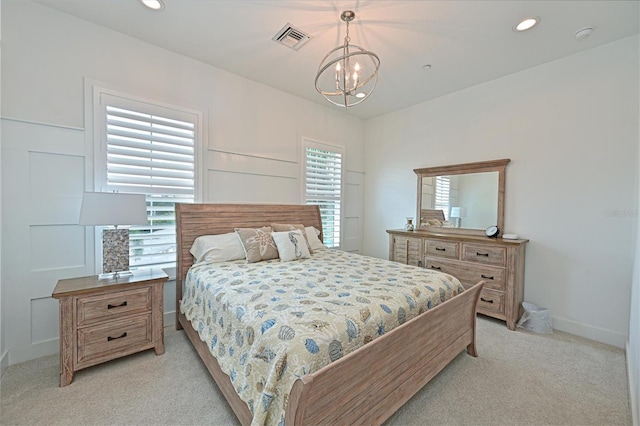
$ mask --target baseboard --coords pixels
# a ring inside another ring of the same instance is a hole
[[[640,396],[636,392],[640,387],[639,376],[638,371],[632,371],[634,366],[630,365],[629,360],[633,358],[630,352],[631,350],[627,339],[626,346],[626,353],[627,367],[629,391],[630,405],[632,420],[632,425],[636,426],[640,425],[640,412],[638,411],[640,408],[639,404]],[[640,366],[635,366],[635,368],[640,368]]]
[[[0,359],[0,377],[4,374],[8,366],[8,353],[9,352],[5,351]]]
[[[553,316],[553,328],[557,330],[565,332],[596,341],[618,347],[624,349],[627,339],[627,335],[610,330],[598,327],[588,325],[564,318]]]

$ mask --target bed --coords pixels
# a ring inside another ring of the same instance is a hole
[[[283,396],[284,406],[282,417],[286,425],[329,424],[380,424],[399,408],[465,348],[470,355],[477,356],[475,344],[475,309],[483,283],[479,283],[471,288],[456,295],[376,337],[365,345],[342,356],[342,350],[330,363],[307,374],[297,375]],[[184,330],[241,423],[247,425],[252,423],[254,406],[241,399],[231,376],[223,371],[222,356],[220,364],[210,351],[211,342],[203,340],[199,332],[181,309],[185,281],[194,261],[189,249],[198,236],[232,232],[236,228],[256,228],[276,222],[298,224],[322,229],[318,206],[227,204],[177,204],[176,208],[178,255],[176,298],[176,327]],[[424,273],[417,269],[397,269],[403,273]],[[274,417],[268,422],[277,425],[279,417]],[[412,268],[407,266],[386,265],[391,268]],[[363,258],[363,263],[371,261]]]

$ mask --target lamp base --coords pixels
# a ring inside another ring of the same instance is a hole
[[[116,228],[114,229],[103,229],[103,275],[106,275],[116,273],[121,273],[129,270],[129,230]]]
[[[116,272],[112,272],[99,274],[98,277],[99,280],[112,280],[110,279],[116,280],[128,277],[133,276],[133,272],[131,271],[120,271]]]

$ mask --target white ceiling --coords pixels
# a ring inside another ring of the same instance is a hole
[[[353,9],[357,17],[350,27],[351,42],[374,52],[381,58],[381,65],[377,88],[365,102],[348,110],[352,114],[366,119],[422,102],[546,62],[638,33],[640,16],[639,1],[501,1],[302,0],[164,0],[166,8],[160,12],[149,11],[137,0],[35,0],[40,3],[261,83],[333,108],[314,88],[314,79],[319,63],[328,51],[342,43],[345,27],[339,17],[342,10]],[[287,22],[311,35],[312,39],[298,51],[278,44],[271,39]],[[541,23],[529,32],[517,33],[511,29],[521,17],[541,16]],[[591,26],[595,30],[590,37],[579,41],[574,38],[575,31]],[[428,71],[422,70],[425,63],[433,67]]]

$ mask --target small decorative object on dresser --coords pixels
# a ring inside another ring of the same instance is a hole
[[[494,225],[495,226],[490,226],[486,228],[485,233],[487,237],[492,238],[497,238],[500,232],[499,228],[498,227]]]
[[[506,321],[508,328],[514,331],[519,318],[524,292],[525,247],[528,240],[522,239],[508,240],[473,235],[451,234],[441,234],[422,231],[408,232],[401,230],[387,230],[390,238],[390,246],[389,259],[395,261],[436,270],[452,275],[460,280],[464,287],[468,288],[482,279],[485,283],[476,312]]]
[[[408,231],[413,231],[414,229],[413,221],[413,217],[408,217],[406,218],[407,222],[405,226],[405,230]]]
[[[140,351],[154,348],[157,355],[164,354],[163,313],[163,285],[169,277],[160,269],[154,269],[137,272],[127,276],[100,280],[98,276],[92,276],[59,280],[51,296],[59,301],[60,329],[60,387],[66,386],[72,382],[75,371]]]

